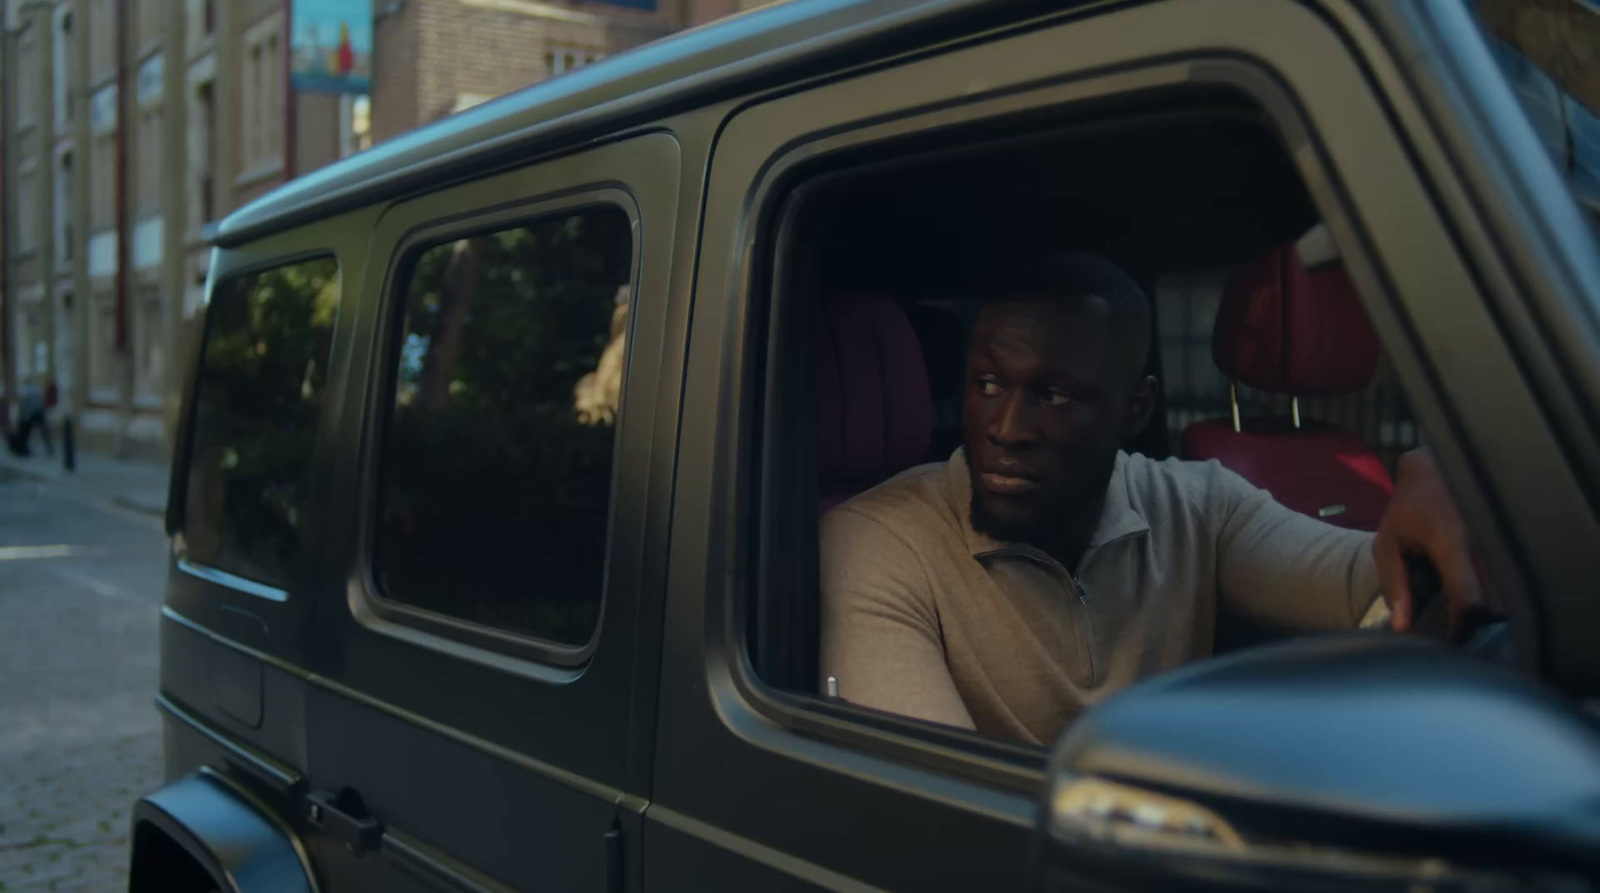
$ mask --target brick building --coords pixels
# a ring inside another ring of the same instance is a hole
[[[472,105],[666,35],[684,24],[680,15],[595,3],[565,5],[529,0],[408,0],[375,22],[375,41],[387,58],[406,58],[411,64],[375,66],[372,94],[372,138],[381,140]]]
[[[0,163],[0,275],[6,349],[0,371],[0,395],[15,395],[19,384],[35,376],[56,381],[61,399],[55,419],[72,418],[84,449],[159,459],[169,451],[182,376],[175,363],[192,340],[208,262],[207,225],[286,180],[412,127],[690,26],[759,4],[756,0],[625,0],[573,3],[545,0],[375,0],[371,97],[300,93],[286,97],[285,0],[4,0],[4,41],[0,48],[0,89],[4,92]]]

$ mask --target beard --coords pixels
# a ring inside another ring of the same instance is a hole
[[[1116,452],[1112,451],[1063,495],[1043,502],[1025,518],[1006,518],[993,513],[983,500],[976,472],[972,471],[969,517],[973,530],[1003,543],[1023,543],[1046,549],[1064,534],[1073,520],[1086,510],[1100,511],[1116,463]]]
[[[978,490],[974,487],[969,507],[970,522],[973,530],[1002,543],[1025,543],[1036,545],[1048,540],[1051,532],[1061,530],[1066,516],[1066,512],[1049,512],[1022,520],[1001,518],[988,510]]]

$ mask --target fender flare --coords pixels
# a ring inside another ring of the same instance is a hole
[[[291,830],[269,816],[247,796],[210,770],[201,769],[137,801],[132,814],[132,830],[137,841],[141,826],[151,826],[175,842],[229,893],[279,893],[317,893],[317,887],[300,843]]]

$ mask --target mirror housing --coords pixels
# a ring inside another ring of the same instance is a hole
[[[1283,643],[1200,663],[1132,687],[1088,711],[1064,734],[1054,751],[1036,841],[1039,890],[1400,890],[1594,890],[1600,873],[1600,733],[1576,707],[1523,676],[1416,638],[1356,633]]]

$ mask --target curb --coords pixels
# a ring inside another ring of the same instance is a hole
[[[9,464],[0,464],[0,480],[13,480],[17,479],[41,482],[53,482],[61,480],[59,477],[43,473],[27,468]]]
[[[69,476],[47,474],[36,470],[7,463],[0,465],[0,482],[11,480],[26,480],[44,484],[57,486],[77,491],[78,496],[115,507],[122,510],[135,512],[152,518],[163,519],[166,513],[165,505],[155,506],[148,502],[132,499],[124,495],[113,495],[108,498],[96,497],[76,486]]]
[[[110,500],[112,504],[125,509],[145,514],[158,519],[164,519],[166,514],[166,505],[155,506],[123,496],[115,496]]]

